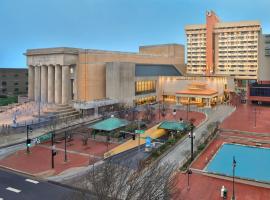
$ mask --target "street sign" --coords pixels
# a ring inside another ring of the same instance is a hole
[[[146,132],[143,130],[135,130],[135,134],[144,134]]]
[[[43,142],[49,141],[51,139],[52,135],[52,133],[47,133],[47,134],[39,136],[39,137],[33,139],[34,143],[39,144]]]
[[[146,136],[146,143],[145,144],[146,148],[148,148],[152,147],[152,138],[148,136],[147,138]]]

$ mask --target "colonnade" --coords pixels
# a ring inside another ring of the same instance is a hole
[[[28,99],[36,101],[40,101],[43,103],[67,104],[68,104],[71,99],[71,89],[70,70],[70,66],[54,65],[44,65],[32,66],[32,65],[28,67]]]

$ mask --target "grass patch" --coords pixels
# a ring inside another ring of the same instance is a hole
[[[9,104],[16,103],[18,102],[18,97],[16,96],[12,96],[8,97],[0,98],[0,106],[5,106]]]

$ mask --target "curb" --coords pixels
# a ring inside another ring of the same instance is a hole
[[[1,165],[0,164],[0,169],[3,169],[1,170],[12,172],[16,174],[22,175],[28,177],[34,178],[38,180],[44,181],[45,179],[42,178],[30,173],[15,169]]]

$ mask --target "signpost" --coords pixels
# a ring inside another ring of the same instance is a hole
[[[39,144],[43,142],[49,141],[51,139],[52,135],[51,131],[50,133],[45,134],[33,139],[33,140],[35,144]]]
[[[135,130],[135,134],[137,134],[139,139],[138,140],[138,151],[140,151],[140,134],[144,134],[146,132],[143,130]]]

